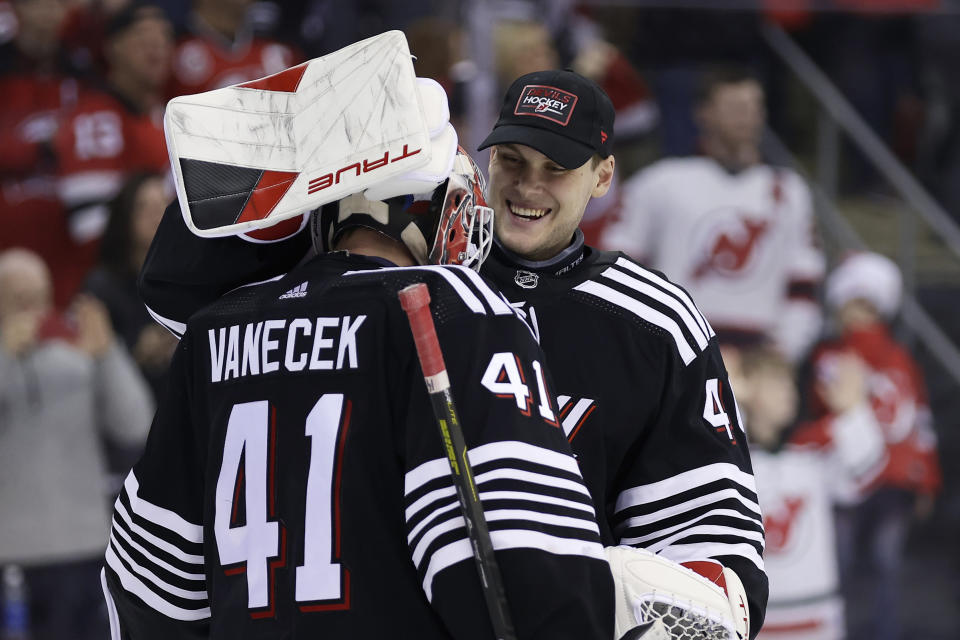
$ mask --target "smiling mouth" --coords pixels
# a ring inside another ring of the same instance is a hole
[[[550,213],[551,209],[549,208],[533,208],[520,206],[508,200],[506,201],[509,211],[516,216],[528,220],[535,220],[541,218]]]

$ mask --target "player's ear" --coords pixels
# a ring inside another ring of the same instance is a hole
[[[611,155],[606,158],[601,159],[594,172],[596,183],[591,195],[593,197],[600,197],[606,194],[610,188],[614,174],[615,164],[615,157]]]
[[[495,158],[497,154],[498,145],[494,145],[489,148],[488,165],[488,169],[487,176],[491,175],[493,163]]]

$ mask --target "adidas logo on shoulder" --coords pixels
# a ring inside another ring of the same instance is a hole
[[[279,295],[279,299],[302,298],[307,295],[307,288],[308,284],[306,281],[293,288],[280,296]]]

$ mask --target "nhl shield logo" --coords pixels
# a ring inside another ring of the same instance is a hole
[[[522,288],[529,289],[537,288],[539,278],[538,274],[528,271],[522,270],[518,270],[515,275],[514,280],[516,285]]]

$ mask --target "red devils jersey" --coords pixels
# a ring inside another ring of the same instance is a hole
[[[51,172],[53,167],[41,149],[53,139],[64,112],[74,107],[80,96],[81,86],[75,78],[58,71],[40,72],[14,50],[13,44],[0,48],[0,54],[9,65],[0,76],[0,94],[4,97],[0,113],[0,171],[3,175],[0,185],[0,250],[12,247],[24,247],[38,253],[50,268],[54,286],[55,305],[62,308],[68,303],[83,281],[89,256],[76,260],[83,250],[70,238],[67,230],[65,210],[56,195],[56,181]]]
[[[836,340],[824,343],[815,350],[813,358],[814,392],[814,413],[824,416],[826,409],[815,393],[816,384],[829,384],[835,354],[852,351],[865,361],[869,369],[867,381],[870,404],[883,433],[887,448],[888,462],[878,480],[880,484],[926,493],[937,492],[941,483],[941,474],[936,452],[936,440],[927,399],[925,384],[918,366],[906,350],[894,341],[885,325],[878,324],[871,327],[849,333]]]
[[[732,174],[710,157],[662,159],[624,183],[620,223],[606,228],[605,245],[622,250],[663,272],[689,290],[710,322],[714,324],[722,340],[745,334],[771,338],[791,359],[803,355],[820,331],[820,310],[812,298],[813,288],[823,275],[824,259],[813,243],[813,221],[810,191],[796,172],[760,164]]]
[[[3,173],[23,175],[36,172],[41,159],[40,145],[51,141],[56,132],[58,123],[64,112],[76,105],[81,87],[76,79],[62,73],[41,73],[31,69],[0,74],[0,95],[4,96],[3,106],[0,110],[0,147],[5,151],[0,158],[0,169]]]
[[[59,165],[58,196],[68,211],[71,236],[79,243],[96,241],[102,233],[108,219],[107,204],[119,191],[127,177],[138,172],[167,172],[168,159],[162,127],[162,114],[160,109],[143,114],[117,95],[107,91],[92,91],[83,95],[81,101],[62,123],[55,140],[55,151]]]
[[[842,602],[839,595],[839,570],[836,557],[833,512],[834,504],[830,491],[831,478],[825,455],[789,447],[775,453],[759,450],[753,450],[753,459],[766,531],[765,563],[770,583],[770,594],[764,626],[759,635],[760,640],[834,640],[843,636]]]
[[[839,569],[836,554],[834,508],[837,503],[846,501],[849,495],[872,481],[886,458],[880,428],[869,407],[864,403],[844,413],[796,426],[787,445],[773,452],[757,447],[752,452],[766,534],[765,560],[770,592],[766,618],[759,637],[763,640],[834,640],[843,636],[842,602],[839,595]]]
[[[287,45],[251,36],[243,36],[234,43],[229,43],[219,36],[197,28],[194,32],[181,38],[176,47],[171,79],[167,92],[168,98],[211,90],[256,79],[279,72],[301,62],[300,55]]]
[[[518,638],[607,640],[612,637],[613,589],[590,496],[558,421],[544,360],[530,330],[478,274],[461,267],[378,268],[374,261],[340,252],[317,257],[281,278],[239,289],[192,317],[172,363],[169,391],[154,420],[143,458],[134,467],[116,504],[105,569],[111,608],[117,613],[113,639],[212,638],[489,639],[493,635],[464,522],[407,321],[395,294],[410,283],[427,282],[440,342]]]

